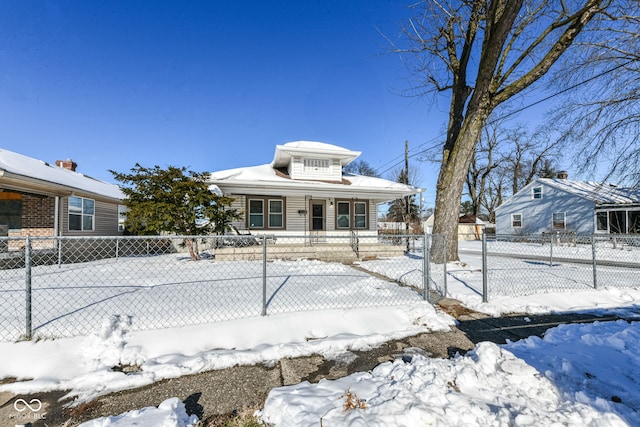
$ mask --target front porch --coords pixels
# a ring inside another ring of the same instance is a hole
[[[404,255],[406,248],[406,244],[395,244],[391,242],[366,241],[362,242],[351,242],[347,239],[328,239],[323,242],[314,242],[310,239],[295,241],[287,239],[268,239],[264,248],[261,237],[257,236],[254,241],[247,245],[228,245],[216,248],[214,252],[216,261],[254,260],[261,260],[266,252],[266,260],[288,260],[309,259],[349,264],[359,261],[370,260],[379,258],[398,257]]]

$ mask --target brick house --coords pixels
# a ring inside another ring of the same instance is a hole
[[[104,182],[76,172],[77,164],[71,160],[58,160],[54,165],[0,148],[0,234],[12,237],[27,236],[110,236],[122,234],[123,208],[120,203],[124,196],[118,186]]]

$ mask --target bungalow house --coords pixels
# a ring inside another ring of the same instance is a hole
[[[276,146],[273,159],[270,164],[214,172],[210,174],[209,183],[213,189],[234,199],[232,206],[241,213],[241,218],[232,224],[239,230],[256,234],[270,234],[294,238],[304,238],[307,243],[323,242],[332,237],[377,236],[377,208],[379,204],[418,193],[416,188],[380,178],[344,173],[343,168],[362,153],[333,145],[319,142],[299,141]]]
[[[0,148],[0,231],[10,236],[110,236],[122,234],[122,219],[119,214],[124,209],[120,204],[124,196],[118,186],[101,181],[76,172],[77,164],[71,160],[57,161],[54,165]]]
[[[227,170],[211,173],[209,183],[225,195],[235,198],[232,206],[242,213],[242,217],[233,225],[240,229],[289,236],[309,236],[349,235],[351,231],[366,235],[377,235],[377,205],[417,193],[414,187],[379,178],[343,173],[343,168],[362,153],[333,145],[319,142],[298,141],[276,146],[274,157],[271,164]]]
[[[496,209],[496,234],[537,234],[545,232],[573,232],[578,234],[607,233],[640,233],[640,190],[622,187],[611,184],[568,180],[566,173],[560,173],[557,179],[540,178],[530,183]]]

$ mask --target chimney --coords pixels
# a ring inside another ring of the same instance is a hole
[[[557,174],[557,179],[567,180],[568,178],[568,172],[566,171],[559,171]]]
[[[77,167],[77,163],[73,162],[69,157],[67,160],[56,160],[56,166],[75,172]]]

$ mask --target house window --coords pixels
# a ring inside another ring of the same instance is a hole
[[[566,227],[566,214],[563,212],[556,212],[552,213],[552,229],[557,230],[564,230]]]
[[[532,198],[535,199],[542,199],[543,193],[542,185],[537,187],[533,187],[532,190]]]
[[[283,211],[283,200],[269,200],[269,228],[282,228],[284,224],[283,217],[284,212]]]
[[[341,229],[365,229],[368,227],[367,212],[367,208],[368,202],[364,201],[337,201],[336,218],[336,228]]]
[[[363,229],[367,227],[367,206],[366,202],[354,202],[354,227],[359,229]]]
[[[596,229],[599,231],[603,231],[608,232],[608,212],[597,212],[596,215]]]
[[[18,193],[8,192],[0,192],[0,225],[7,225],[9,229],[22,229],[22,195]]]
[[[511,224],[512,228],[521,228],[522,226],[523,217],[522,214],[512,214],[511,217]]]
[[[69,222],[68,228],[72,231],[94,231],[95,204],[95,200],[74,196],[70,196],[68,200],[69,204],[68,208]]]
[[[329,172],[330,163],[328,159],[304,159],[304,172]]]
[[[249,200],[249,227],[254,228],[264,228],[264,200],[253,200]]]
[[[350,202],[337,202],[337,216],[336,220],[337,228],[346,229],[350,229]]]
[[[285,222],[285,203],[283,198],[273,198],[263,197],[261,198],[253,198],[248,200],[248,227],[255,229],[268,229],[272,228],[277,229],[283,229]]]

